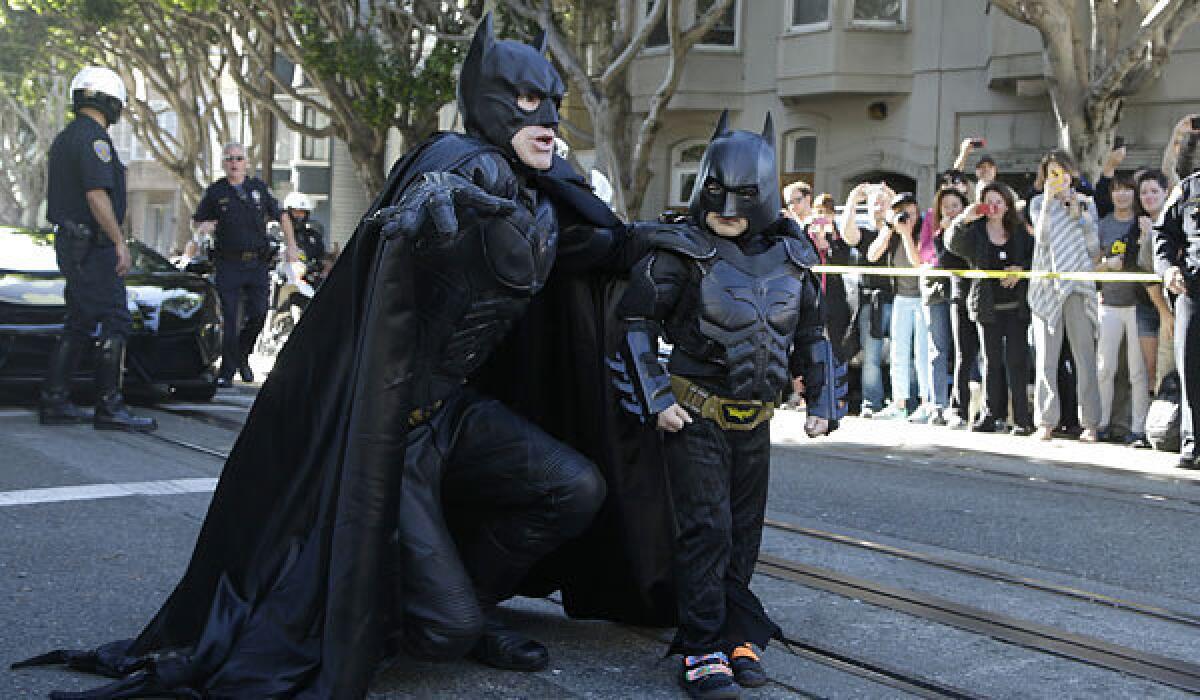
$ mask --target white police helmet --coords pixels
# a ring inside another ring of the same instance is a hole
[[[70,90],[74,109],[77,113],[82,107],[91,106],[100,110],[106,117],[110,125],[116,122],[127,101],[127,93],[125,85],[117,73],[108,68],[99,66],[89,66],[80,70],[71,81]]]
[[[283,205],[284,209],[292,209],[303,210],[311,212],[313,208],[311,200],[306,194],[299,192],[291,192],[285,197]]]

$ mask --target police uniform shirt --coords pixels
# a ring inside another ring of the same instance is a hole
[[[197,222],[215,220],[214,243],[217,249],[226,252],[245,252],[261,250],[266,244],[266,224],[268,219],[277,220],[281,217],[280,205],[270,192],[265,182],[257,178],[248,177],[236,188],[224,176],[207,188],[192,218]]]
[[[107,130],[93,118],[80,114],[55,138],[48,157],[47,219],[54,224],[74,223],[89,226],[94,232],[101,233],[97,237],[100,242],[109,240],[102,233],[87,203],[86,192],[101,188],[108,192],[117,223],[123,223],[126,210],[125,168],[114,148]]]

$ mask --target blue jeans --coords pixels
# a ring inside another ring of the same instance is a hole
[[[861,377],[863,401],[861,406],[875,410],[879,410],[883,407],[884,389],[882,369],[883,361],[883,339],[872,337],[870,330],[870,308],[865,304],[858,315],[859,331],[863,354]],[[883,328],[889,328],[892,309],[892,303],[885,303],[883,307]]]
[[[932,402],[929,355],[929,333],[922,308],[923,304],[920,297],[896,296],[893,301],[891,321],[891,366],[890,371],[893,402],[902,406],[910,397],[910,383],[915,361],[919,398],[923,402]]]
[[[950,388],[954,354],[954,342],[951,325],[951,311],[949,302],[924,305],[925,322],[928,328],[929,350],[929,361],[933,400],[936,407],[943,409],[949,407]]]

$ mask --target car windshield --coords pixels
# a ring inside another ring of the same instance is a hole
[[[49,231],[0,226],[0,269],[14,272],[35,273],[57,273],[59,269],[57,263],[54,245],[54,234]],[[134,241],[129,244],[132,260],[131,274],[140,274],[178,271],[163,256],[139,242]]]

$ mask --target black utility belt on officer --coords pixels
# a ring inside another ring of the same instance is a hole
[[[717,423],[723,430],[748,431],[771,419],[776,407],[776,403],[754,400],[729,399],[718,396],[687,379],[679,376],[671,376],[671,387],[676,400],[682,406],[700,415]]]
[[[90,242],[96,244],[102,244],[110,240],[105,236],[101,236],[88,225],[69,221],[66,221],[54,226],[55,235],[59,237],[68,237],[77,241],[84,242]]]
[[[229,261],[241,261],[245,262],[270,260],[270,248],[263,248],[265,249],[236,251],[232,250],[222,250],[218,249],[213,251],[214,255],[218,260]]]

